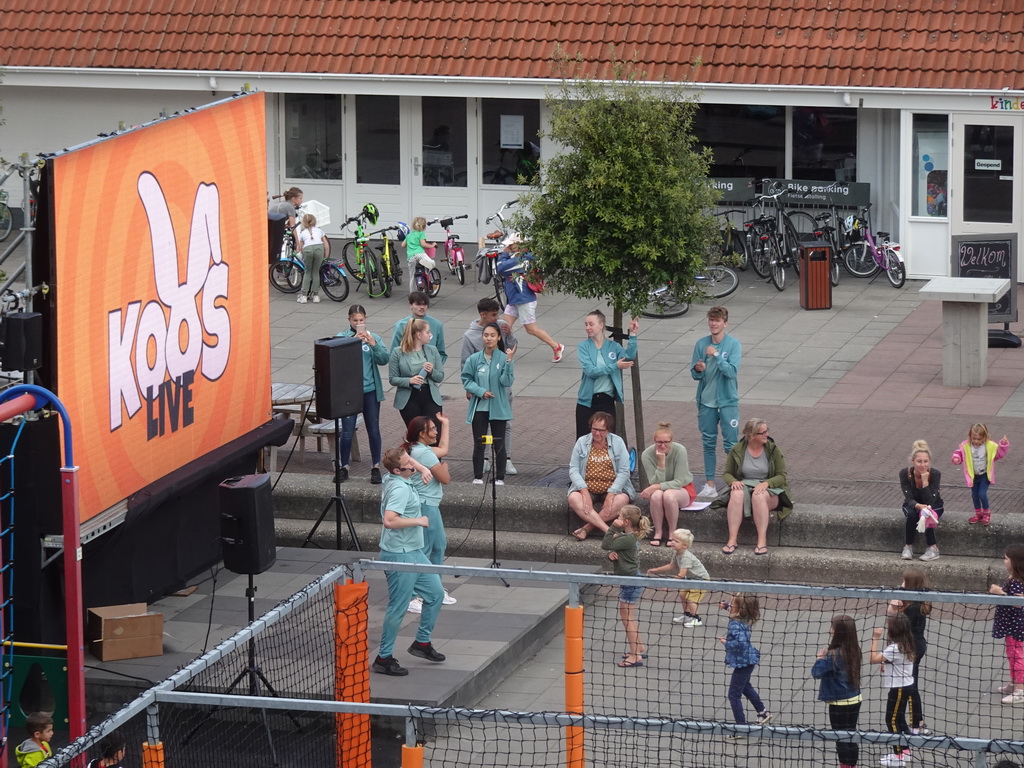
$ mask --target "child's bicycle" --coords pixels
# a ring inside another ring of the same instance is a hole
[[[375,226],[380,217],[377,207],[372,204],[366,204],[356,216],[348,218],[342,226],[343,229],[354,224],[356,229],[355,236],[352,241],[345,244],[342,252],[343,262],[349,273],[357,282],[357,286],[367,281],[368,274],[375,274],[380,270],[371,270],[370,266],[379,266],[379,261],[375,259],[376,253],[372,247],[368,245],[368,238],[364,233],[364,226]]]
[[[460,285],[465,285],[465,259],[464,250],[461,245],[458,236],[451,232],[451,228],[455,220],[467,219],[469,215],[462,215],[451,217],[437,218],[427,222],[427,225],[439,224],[446,230],[446,237],[444,245],[445,259],[451,274],[458,277]]]
[[[441,273],[435,268],[428,270],[421,264],[417,262],[414,275],[416,290],[426,293],[430,298],[434,298],[440,293],[441,279]]]
[[[517,204],[518,200],[513,200],[506,203],[494,214],[487,217],[484,223],[488,226],[497,221],[497,229],[480,239],[480,248],[476,257],[478,282],[493,285],[495,299],[503,310],[506,305],[507,299],[504,290],[504,279],[497,272],[497,261],[503,249],[502,243],[509,233],[508,226],[505,221],[504,215],[506,210]]]
[[[269,278],[272,286],[283,293],[290,294],[299,292],[306,267],[300,253],[290,248],[286,254],[283,250],[280,259],[269,267]],[[324,260],[320,268],[320,281],[323,292],[331,299],[338,302],[343,301],[348,297],[350,288],[344,268],[340,260]]]
[[[403,274],[397,252],[392,249],[393,238],[389,234],[394,233],[400,238],[404,236],[404,232],[401,226],[394,226],[380,229],[366,234],[355,241],[357,243],[362,242],[364,246],[371,237],[380,235],[383,245],[382,250],[373,250],[373,258],[366,266],[366,286],[367,293],[371,298],[390,297],[392,293],[392,286],[401,284]]]
[[[899,244],[891,242],[887,232],[875,232],[880,241],[876,243],[869,220],[869,205],[861,207],[860,216],[848,216],[844,222],[844,231],[850,243],[844,251],[844,264],[851,274],[858,277],[872,277],[880,270],[884,270],[891,285],[895,288],[900,288],[905,284],[906,271]]]

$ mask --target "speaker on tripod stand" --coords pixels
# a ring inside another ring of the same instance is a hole
[[[303,547],[312,544],[319,546],[313,540],[314,535],[330,510],[334,508],[336,525],[335,549],[341,550],[341,532],[342,518],[346,523],[354,550],[361,551],[359,539],[340,488],[340,419],[358,414],[362,411],[363,391],[363,369],[362,340],[356,337],[329,337],[316,340],[314,344],[314,365],[317,418],[334,420],[334,467],[335,493],[324,508],[303,543]]]
[[[228,478],[219,485],[221,536],[225,569],[249,577],[246,592],[249,626],[255,622],[255,593],[254,575],[265,572],[276,562],[276,547],[270,476],[265,473]],[[246,663],[224,692],[229,695],[242,686],[241,695],[281,697],[257,663],[255,636],[250,636],[247,642]],[[259,709],[273,765],[279,765],[269,719],[265,709]],[[219,708],[210,710],[182,740],[186,745]],[[302,731],[302,725],[291,712],[285,711],[297,730]]]

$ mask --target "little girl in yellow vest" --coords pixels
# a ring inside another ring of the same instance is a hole
[[[969,438],[960,445],[952,455],[951,459],[954,464],[963,466],[966,484],[971,490],[975,513],[968,522],[989,525],[990,519],[988,492],[989,485],[994,482],[994,462],[1005,456],[1011,446],[1005,434],[998,444],[990,439],[986,425],[977,422],[969,429]]]

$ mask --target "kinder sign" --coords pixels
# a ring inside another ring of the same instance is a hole
[[[83,520],[98,514],[151,482],[259,426],[269,418],[270,385],[269,318],[265,274],[265,145],[263,96],[258,94],[203,109],[61,155],[53,159],[57,336],[57,392],[69,410],[74,428]]]

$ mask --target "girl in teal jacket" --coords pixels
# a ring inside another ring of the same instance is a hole
[[[494,441],[495,457],[495,483],[503,485],[507,460],[505,441],[506,423],[513,418],[508,391],[514,381],[514,369],[513,358],[516,348],[505,350],[499,326],[495,323],[488,323],[482,330],[483,349],[467,358],[462,371],[463,386],[470,396],[466,423],[472,425],[474,443],[473,456],[474,484],[483,484],[484,447],[482,440],[489,428]]]
[[[577,351],[582,373],[576,408],[576,432],[578,438],[590,433],[589,419],[596,412],[615,413],[615,403],[623,401],[622,371],[632,367],[637,356],[637,334],[639,325],[635,317],[630,323],[628,345],[624,348],[620,344],[605,337],[605,316],[600,310],[593,310],[585,317],[585,331],[588,338],[578,345]]]

